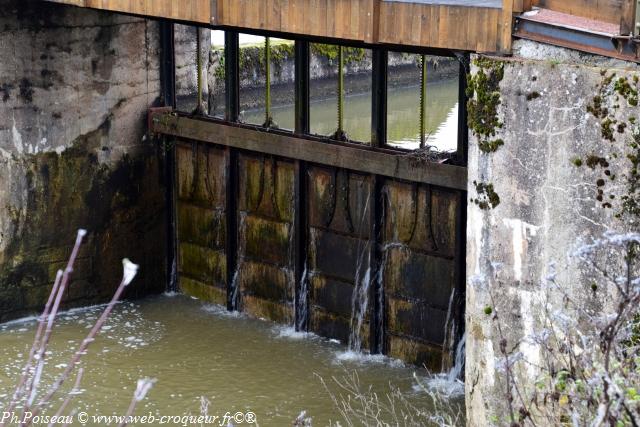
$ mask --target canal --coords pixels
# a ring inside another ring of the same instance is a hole
[[[362,390],[370,390],[387,404],[385,395],[394,388],[404,396],[402,403],[398,402],[398,410],[406,411],[405,403],[433,417],[444,409],[435,410],[425,389],[438,386],[450,396],[445,398],[448,411],[459,411],[463,404],[460,383],[446,381],[441,377],[431,380],[425,371],[387,358],[349,353],[342,344],[313,335],[296,333],[290,328],[228,312],[223,307],[206,304],[196,299],[179,295],[165,295],[119,304],[81,364],[85,370],[81,392],[70,405],[89,414],[121,415],[125,413],[139,377],[157,378],[156,384],[135,412],[140,415],[170,416],[201,413],[201,396],[209,400],[208,414],[221,416],[228,412],[254,412],[260,426],[288,426],[303,410],[311,417],[314,425],[323,426],[342,421],[331,397],[339,399],[341,394],[346,401],[348,394],[333,378],[345,385],[345,377],[358,377]],[[100,313],[102,306],[65,312],[57,320],[42,382],[49,384],[62,372],[71,355]],[[36,326],[34,318],[0,325],[0,402],[8,400],[28,354]],[[426,388],[417,386],[416,376]]]
[[[451,152],[457,149],[458,116],[458,79],[456,77],[429,81],[427,87],[425,127],[428,138],[427,144],[433,146],[436,151]],[[407,149],[417,149],[420,143],[420,123],[419,119],[420,89],[419,85],[389,86],[387,110],[388,110],[387,137],[390,145]],[[352,141],[369,142],[371,137],[371,92],[349,94],[345,97],[344,124],[347,135]],[[337,124],[337,101],[336,97],[311,100],[310,113],[311,133],[328,137],[335,132]],[[294,129],[294,104],[288,103],[280,105],[275,105],[272,109],[273,118],[281,129]],[[264,108],[245,111],[241,118],[245,123],[260,124],[265,122]]]

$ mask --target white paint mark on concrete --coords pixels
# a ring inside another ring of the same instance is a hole
[[[513,271],[515,280],[520,281],[522,280],[522,264],[523,256],[525,256],[528,248],[529,238],[536,235],[539,228],[539,226],[532,225],[518,219],[514,219],[504,218],[503,223],[512,229]]]
[[[534,378],[538,375],[537,366],[540,366],[540,349],[533,339],[535,335],[534,313],[534,293],[526,290],[510,288],[517,292],[520,302],[520,311],[523,324],[523,329],[522,333],[525,338],[521,342],[519,348],[524,357],[527,367],[527,371],[529,378]]]
[[[480,268],[480,256],[482,252],[483,242],[483,221],[478,209],[472,208],[469,213],[469,217],[467,223],[469,236],[472,236],[475,248],[469,248],[468,254],[470,254],[469,259],[473,264],[474,270],[474,276],[478,277],[482,275]]]
[[[13,118],[12,135],[12,141],[16,149],[19,154],[22,154],[24,149],[22,141],[22,136],[18,130],[16,125],[15,118]]]

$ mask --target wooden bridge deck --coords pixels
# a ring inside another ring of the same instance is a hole
[[[78,6],[195,23],[222,29],[228,28],[248,32],[283,35],[293,38],[307,37],[342,40],[346,43],[360,43],[386,45],[392,48],[400,46],[420,48],[447,49],[486,53],[508,54],[511,50],[515,22],[519,14],[537,7],[613,25],[614,31],[600,42],[606,49],[599,48],[598,53],[619,56],[607,43],[621,35],[629,40],[625,58],[636,61],[640,52],[637,22],[637,0],[179,0],[46,0]],[[568,35],[558,45],[575,46],[573,35]],[[554,36],[547,37],[549,31],[542,29],[545,42],[554,43]],[[519,32],[516,25],[516,35],[531,39],[530,32]],[[617,43],[618,52],[623,51]],[[636,39],[628,38],[633,33]]]
[[[364,43],[451,49],[485,52],[509,53],[511,46],[512,16],[514,0],[271,0],[49,0],[54,2],[153,17],[166,18],[227,28],[240,28],[246,31],[266,32],[333,39]],[[521,9],[522,0],[515,0],[516,12]]]

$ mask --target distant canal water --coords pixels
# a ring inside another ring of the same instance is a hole
[[[427,83],[426,112],[426,133],[429,137],[427,143],[440,151],[448,152],[456,150],[458,126],[458,78],[450,78]],[[419,86],[389,87],[388,100],[388,140],[390,145],[410,149],[418,148],[420,143],[419,107],[420,91]],[[363,94],[346,95],[344,120],[346,133],[352,141],[371,142],[371,94],[368,92]],[[335,132],[337,125],[337,104],[336,97],[311,101],[311,133],[319,135],[328,136]],[[292,129],[294,125],[294,106],[289,104],[272,107],[272,113],[275,121],[280,128]],[[255,124],[264,124],[264,109],[246,110],[241,118],[245,122]]]
[[[104,329],[83,360],[82,365],[86,370],[82,384],[82,391],[69,406],[90,415],[121,415],[125,413],[139,378],[150,377],[158,379],[156,384],[136,410],[136,415],[177,416],[201,414],[201,395],[210,400],[208,414],[222,416],[226,413],[254,413],[260,426],[290,426],[303,409],[312,417],[314,426],[325,426],[341,420],[330,395],[321,384],[321,377],[335,396],[345,392],[331,379],[357,374],[363,390],[370,389],[383,399],[390,386],[397,387],[417,410],[434,412],[425,390],[416,387],[415,372],[421,379],[427,375],[423,370],[386,359],[349,354],[341,344],[311,335],[295,333],[289,328],[227,312],[222,307],[209,305],[191,298],[178,295],[153,297],[144,300],[119,304]],[[35,320],[26,320],[0,325],[0,411],[9,398],[29,351],[36,326]],[[71,355],[101,311],[99,307],[68,312],[60,316],[55,328],[42,382],[49,384],[63,370]],[[449,402],[452,410],[462,407],[461,397],[452,397]],[[104,425],[90,421],[85,425]]]

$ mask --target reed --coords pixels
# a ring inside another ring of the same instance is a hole
[[[123,274],[120,283],[111,300],[106,306],[88,334],[74,353],[62,374],[59,375],[45,393],[41,393],[41,380],[45,365],[45,360],[50,341],[54,331],[56,317],[59,311],[64,293],[67,288],[83,239],[86,235],[86,230],[80,229],[77,234],[73,249],[65,269],[57,272],[55,281],[43,311],[39,317],[37,330],[28,357],[10,401],[5,407],[4,412],[11,412],[18,407],[22,406],[20,427],[28,427],[37,416],[45,409],[60,390],[63,384],[70,379],[77,369],[76,379],[72,390],[67,393],[55,414],[59,416],[63,414],[75,395],[79,392],[84,370],[79,367],[82,357],[86,354],[89,347],[93,342],[121,297],[126,287],[130,285],[137,273],[139,266],[123,258]],[[144,399],[156,380],[146,379],[140,379],[124,420],[119,426],[126,426],[128,418],[132,415],[138,402]],[[5,427],[6,421],[0,421],[0,427]],[[25,417],[26,413],[31,413],[31,417]]]

